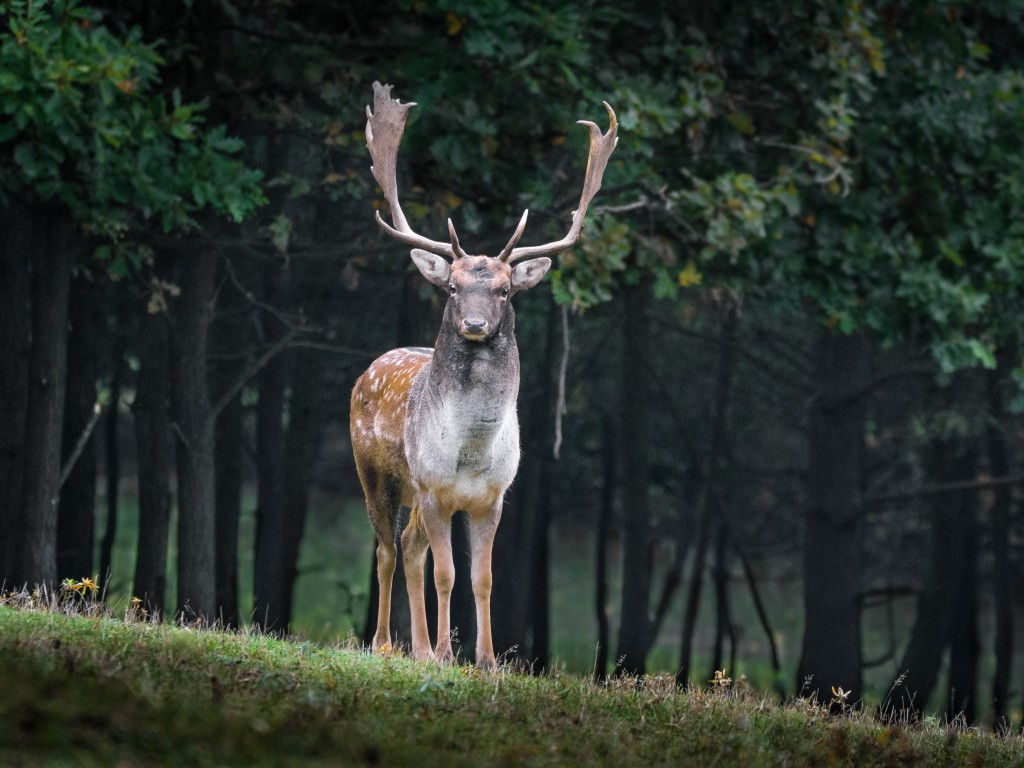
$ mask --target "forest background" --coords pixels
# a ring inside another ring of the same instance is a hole
[[[1024,2],[553,2],[399,0],[392,2],[104,2],[4,0],[0,39],[0,569],[7,587],[97,576],[111,598],[138,597],[148,611],[254,624],[319,640],[373,635],[372,534],[365,520],[346,430],[349,387],[373,357],[396,345],[432,345],[444,300],[372,222],[381,201],[362,136],[373,80],[395,84],[394,96],[417,103],[400,152],[399,189],[415,228],[439,239],[450,215],[470,251],[496,251],[526,207],[533,213],[524,245],[560,238],[579,197],[587,139],[576,119],[606,121],[602,100],[615,106],[621,137],[578,247],[562,255],[545,286],[517,299],[523,375],[519,412],[525,453],[495,545],[494,646],[535,669],[674,674],[681,683],[726,674],[786,693],[869,702],[900,712],[942,711],[1002,727],[1021,721],[1021,484],[1024,480],[1021,302],[1024,285]],[[472,601],[465,572],[457,580],[453,621],[465,656],[473,649]],[[465,570],[467,545],[457,524],[455,549]],[[400,637],[408,631],[400,600],[394,611]]]

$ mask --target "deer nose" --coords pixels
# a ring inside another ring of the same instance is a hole
[[[469,337],[478,337],[486,335],[488,328],[488,324],[485,319],[478,317],[471,316],[463,319],[462,324],[462,335]]]

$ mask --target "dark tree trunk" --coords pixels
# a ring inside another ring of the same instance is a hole
[[[645,282],[623,290],[624,312],[622,327],[622,367],[619,374],[620,388],[620,465],[622,469],[623,547],[623,580],[616,670],[617,674],[641,675],[645,673],[651,621],[649,613],[651,585],[650,517],[647,489],[648,450],[649,434],[647,419],[650,396],[645,372],[648,329],[646,310],[649,299],[649,286]]]
[[[216,251],[205,245],[201,245],[180,257],[179,296],[176,300],[172,346],[172,402],[176,434],[179,515],[178,524],[178,613],[183,616],[216,620],[215,573],[215,524],[214,421],[211,409],[207,377],[207,342],[212,313],[217,258]]]
[[[900,720],[918,718],[927,706],[937,683],[946,649],[950,647],[951,687],[960,687],[954,705],[961,712],[968,696],[973,698],[974,656],[973,643],[976,583],[972,537],[977,535],[975,518],[978,499],[976,490],[951,491],[935,497],[932,519],[932,548],[928,576],[924,579],[916,617],[906,652],[898,668],[902,675],[893,685],[891,694],[883,704],[883,712],[889,717]],[[930,474],[938,482],[968,481],[975,476],[977,456],[960,450],[961,440],[936,439],[931,446],[929,461]],[[953,627],[957,621],[970,621],[969,628]],[[973,595],[968,599],[962,589],[970,589]],[[956,634],[956,651],[951,646],[951,642]],[[965,606],[959,606],[960,600],[967,601]]]
[[[291,623],[295,584],[298,574],[299,553],[309,506],[309,493],[316,461],[320,449],[323,381],[321,368],[315,355],[306,351],[297,351],[292,358],[292,396],[289,408],[290,419],[286,438],[285,479],[287,494],[285,505],[285,532],[283,550],[284,558],[282,596],[284,601],[282,612],[286,627]]]
[[[691,566],[691,571],[684,609],[679,668],[676,675],[677,684],[681,686],[690,686],[690,674],[693,646],[693,640],[703,583],[705,566],[713,527],[714,501],[706,497],[709,491],[705,488],[705,498],[703,502],[703,513],[698,524],[699,528]]]
[[[530,580],[529,616],[530,640],[529,658],[536,673],[547,671],[550,660],[550,560],[549,527],[551,513],[552,477],[552,459],[549,454],[542,458],[539,484],[535,502]]]
[[[133,594],[144,601],[146,609],[155,613],[163,613],[166,603],[166,580],[171,501],[170,480],[174,449],[171,431],[170,407],[171,389],[169,326],[167,313],[150,313],[144,309],[140,322],[139,370],[136,381],[136,394],[133,407],[136,439],[138,486],[139,524]]]
[[[28,404],[25,424],[24,473],[22,491],[21,525],[16,528],[20,541],[14,584],[54,584],[57,576],[56,548],[62,425],[66,380],[68,296],[73,252],[66,246],[72,225],[61,212],[46,208],[32,211],[31,341]]]
[[[256,409],[257,465],[258,472],[256,545],[254,565],[254,623],[266,630],[286,631],[285,620],[281,613],[283,606],[283,563],[284,509],[286,492],[284,474],[284,434],[283,421],[285,374],[283,357],[279,357],[266,366],[259,379],[259,398]]]
[[[978,520],[978,494],[970,494],[971,498],[965,499],[956,522],[959,536],[954,544],[960,575],[952,596],[953,614],[950,630],[950,676],[947,714],[951,720],[962,715],[968,725],[975,723],[978,653],[979,649],[978,632],[978,608],[977,604],[978,578],[977,568],[979,527]],[[966,463],[973,465],[974,461],[970,459]]]
[[[728,534],[724,520],[719,517],[716,521],[715,544],[715,565],[713,575],[716,611],[716,626],[712,657],[712,667],[709,679],[713,678],[716,671],[732,668],[732,658],[735,652],[735,635],[732,624],[728,590],[728,572],[726,559]],[[724,662],[725,642],[729,641],[730,657],[729,665]]]
[[[216,505],[216,600],[218,608],[218,617],[226,627],[237,627],[239,623],[238,592],[238,529],[241,511],[242,489],[242,460],[241,447],[243,438],[242,421],[243,410],[240,395],[236,395],[225,407],[217,418],[215,430]]]
[[[1011,513],[1012,499],[1010,486],[995,487],[991,515],[991,535],[993,552],[992,593],[995,622],[994,654],[995,662],[992,691],[993,725],[997,731],[1003,732],[1009,729],[1010,685],[1013,651],[1013,602],[1014,576],[1010,559]],[[999,365],[998,370],[986,372],[985,377],[989,411],[986,437],[989,464],[993,477],[1006,477],[1009,473],[1009,462],[1004,426],[1008,417],[999,386],[1007,378],[1015,363],[1017,356],[1013,351],[1005,350],[998,355]]]
[[[81,275],[72,280],[69,299],[69,340],[67,360],[68,367],[62,445],[62,463],[66,465],[78,442],[92,422],[97,399],[96,382],[99,374],[98,365],[102,314],[96,284]],[[96,441],[93,433],[71,470],[61,490],[57,529],[57,577],[78,579],[93,575],[94,521],[97,464]]]
[[[243,410],[240,391],[231,398],[216,417],[215,430],[215,458],[216,476],[215,499],[216,598],[219,620],[227,627],[239,626],[238,538],[242,499],[243,465]],[[235,384],[245,369],[246,361],[241,351],[246,349],[248,341],[246,331],[250,318],[241,290],[229,284],[226,262],[222,262],[218,272],[217,285],[228,285],[221,291],[218,302],[218,315],[211,331],[211,348],[216,362],[211,368],[211,386],[217,401]]]
[[[804,593],[805,627],[796,688],[802,695],[830,702],[832,686],[849,692],[848,703],[858,702],[862,696],[860,631],[861,521],[861,468],[866,414],[863,394],[868,381],[870,357],[867,341],[862,335],[839,335],[826,332],[819,336],[814,349],[817,393],[811,413],[804,552]]]
[[[107,512],[104,533],[101,543],[100,562],[100,577],[106,582],[112,572],[113,548],[116,536],[118,523],[120,472],[119,419],[119,404],[122,392],[124,374],[122,341],[118,339],[114,345],[111,363],[110,407],[107,412],[104,445],[106,461],[106,498]]]
[[[723,490],[721,486],[721,467],[727,440],[727,416],[736,358],[736,337],[739,308],[738,299],[727,297],[719,308],[721,344],[717,366],[711,429],[711,444],[703,473],[705,486],[701,503],[701,513],[698,525],[697,543],[694,550],[690,582],[684,612],[679,669],[676,676],[677,683],[682,686],[689,685],[693,640],[707,557],[712,535],[717,527],[724,525]]]
[[[608,551],[612,518],[613,518],[617,478],[615,428],[613,417],[607,414],[603,418],[602,463],[602,473],[603,479],[596,542],[595,605],[598,629],[597,647],[595,659],[594,676],[599,681],[606,679],[608,672],[610,633],[608,610]]]
[[[13,587],[17,544],[16,531],[20,522],[25,430],[25,416],[28,405],[28,380],[31,318],[30,307],[30,237],[29,218],[22,206],[11,200],[7,208],[0,208],[0,353],[4,362],[0,367],[0,419],[4,427],[0,430],[0,531],[4,532],[0,537],[0,584],[5,582],[8,588]]]

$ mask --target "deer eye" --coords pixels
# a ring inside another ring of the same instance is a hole
[[[456,294],[456,288],[454,283],[449,284],[449,290],[450,296],[454,297]]]
[[[509,294],[510,290],[510,287],[508,285],[504,285],[501,291],[501,295],[503,298],[507,298]]]

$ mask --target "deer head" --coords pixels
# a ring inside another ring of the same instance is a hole
[[[452,219],[448,219],[449,242],[436,241],[418,234],[409,226],[398,200],[396,174],[397,154],[408,113],[415,103],[402,104],[389,96],[392,86],[374,82],[374,109],[367,108],[366,141],[373,160],[372,172],[382,189],[390,208],[393,226],[386,223],[377,210],[375,217],[378,224],[387,234],[413,247],[410,255],[423,277],[450,293],[446,313],[462,336],[471,341],[484,341],[493,334],[508,311],[508,299],[517,292],[537,285],[551,267],[550,256],[572,247],[579,239],[588,204],[600,188],[603,174],[609,158],[617,143],[617,121],[613,109],[605,102],[610,120],[609,130],[603,134],[595,123],[579,120],[590,132],[590,150],[580,203],[573,215],[569,232],[560,240],[537,246],[516,247],[526,227],[529,210],[524,212],[516,229],[508,243],[497,256],[470,256],[462,249]]]

